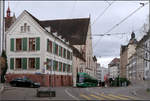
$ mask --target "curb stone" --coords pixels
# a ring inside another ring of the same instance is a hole
[[[4,89],[4,84],[1,84],[0,93],[2,93]]]

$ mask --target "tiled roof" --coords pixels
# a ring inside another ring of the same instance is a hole
[[[57,31],[58,33],[58,35],[60,35],[64,38],[68,40],[71,45],[81,45],[86,44],[86,40],[88,29],[90,19],[88,18],[80,18],[76,19],[68,19],[52,20],[40,21],[40,25],[44,26],[42,27],[46,27],[50,26],[51,27],[53,32]]]
[[[73,55],[81,59],[84,61],[86,60],[84,59],[83,55],[75,48],[76,47],[70,46],[73,49]],[[27,11],[26,11],[40,26],[45,29],[45,27],[48,27],[44,25],[35,17]],[[57,30],[56,32],[58,32]],[[65,37],[65,38],[67,38]],[[49,26],[49,25],[48,25]]]
[[[118,58],[114,58],[109,64],[110,67],[116,65],[118,65],[120,63],[120,59]]]
[[[84,57],[83,58],[83,54],[81,54],[78,50],[77,48],[76,50],[76,48],[72,46],[73,51],[73,55],[79,58],[84,61],[86,61]]]
[[[76,19],[68,20],[70,19],[62,20],[54,20],[44,21],[40,21],[35,17],[27,11],[25,9],[25,12],[29,14],[43,29],[48,26],[52,27],[53,31],[54,29],[56,33],[57,31],[59,35],[63,35],[61,36],[66,39],[67,42],[68,40],[71,45],[80,44],[85,44],[87,32],[88,30],[89,19],[88,18],[80,19]],[[73,52],[74,56],[75,56],[85,61],[85,60],[82,54],[74,47],[69,45],[73,50]],[[12,20],[15,18],[11,17],[8,17],[10,18],[5,18],[5,28],[6,30],[11,26],[14,21]],[[55,37],[52,33],[51,35]]]
[[[6,32],[8,28],[15,22],[16,18],[12,17],[8,17],[10,18],[5,17],[5,30]]]
[[[150,39],[150,30],[149,30],[146,35],[145,34],[139,42],[138,40],[137,47],[140,47],[149,37]]]

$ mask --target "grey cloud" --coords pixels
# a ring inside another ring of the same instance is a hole
[[[105,1],[33,1],[11,1],[10,3],[10,7],[12,11],[16,13],[16,16],[20,15],[20,14],[23,10],[27,10],[32,14],[39,19],[43,20],[52,19],[77,18],[75,17],[89,17],[89,14],[91,14],[91,24],[99,14],[101,14],[106,7],[108,7],[108,3]],[[113,33],[128,33],[127,35],[119,36],[105,36],[101,38],[102,37],[93,37],[93,48],[96,41],[100,39],[97,46],[93,49],[94,51],[94,55],[99,56],[108,57],[119,56],[120,50],[120,45],[122,44],[126,44],[130,38],[130,34],[132,31],[136,31],[137,37],[141,35],[140,31],[137,31],[145,22],[146,18],[149,13],[149,5],[145,7],[144,7],[129,18],[119,26],[110,32],[110,34]],[[99,18],[94,25],[90,26],[92,27],[92,34],[103,34],[120,21],[127,16],[137,8],[140,6],[138,1],[124,1],[118,2],[120,1],[115,1],[110,8],[106,11],[104,15]],[[5,10],[7,10],[7,7],[8,1],[6,1],[6,6]],[[113,1],[108,1],[111,2]]]

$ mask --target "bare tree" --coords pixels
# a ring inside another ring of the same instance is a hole
[[[0,57],[0,69],[4,68],[5,66],[5,59],[2,57]]]
[[[1,72],[0,74],[1,78],[0,76],[1,80],[0,79],[1,83],[4,83],[5,81],[5,75],[7,71],[8,66],[7,63],[7,56],[4,50],[3,49],[2,54],[0,60],[0,71],[1,69],[0,73]]]

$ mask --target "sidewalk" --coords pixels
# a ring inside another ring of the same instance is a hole
[[[144,99],[149,100],[150,100],[150,92],[147,92],[146,89],[138,89],[136,92],[138,96],[139,96]]]
[[[4,89],[4,84],[2,83],[0,83],[0,94]]]
[[[147,88],[150,88],[150,81],[138,81],[133,83],[131,83],[133,84],[128,87],[131,88],[132,93],[135,93],[135,95],[141,97],[142,99],[149,100],[150,98],[149,94],[150,96],[150,92],[147,92]]]

